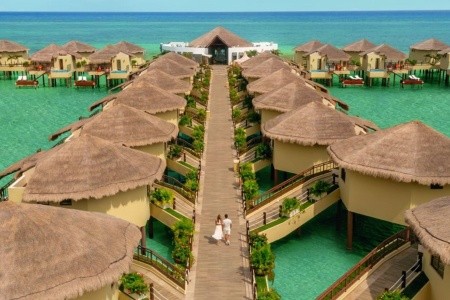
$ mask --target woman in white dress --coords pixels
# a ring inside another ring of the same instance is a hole
[[[217,242],[218,245],[218,241],[223,239],[222,221],[221,218],[220,214],[219,214],[216,219],[215,222],[215,230],[213,235],[212,236]]]

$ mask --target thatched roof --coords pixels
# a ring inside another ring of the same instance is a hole
[[[446,48],[438,52],[438,54],[443,55],[450,53],[450,47],[449,47],[447,48]]]
[[[419,239],[422,245],[434,255],[438,255],[440,258],[447,266],[450,265],[450,196],[446,196],[431,201],[409,210],[405,211],[405,221],[412,229],[415,234]]]
[[[120,52],[115,46],[111,45],[107,45],[102,49],[96,51],[92,54],[89,57],[89,61],[94,64],[110,63],[112,58]]]
[[[386,44],[382,44],[382,45],[377,46],[366,51],[360,54],[362,56],[366,55],[370,53],[375,53],[382,56],[385,56],[387,61],[401,61],[406,59],[407,55],[400,51]]]
[[[125,41],[122,41],[112,46],[114,46],[120,52],[128,53],[136,55],[137,54],[143,54],[145,49],[139,46]]]
[[[217,27],[212,30],[208,32],[194,40],[189,43],[189,46],[192,47],[206,48],[213,44],[218,40],[219,40],[228,47],[251,47],[254,45],[228,30],[222,27]]]
[[[264,136],[287,143],[294,143],[305,146],[322,145],[329,145],[337,141],[351,137],[357,134],[355,122],[345,114],[318,102],[311,102],[295,110],[283,114],[272,119],[261,125],[261,130]]]
[[[249,93],[265,93],[270,91],[276,89],[280,88],[294,81],[305,82],[298,74],[293,73],[289,70],[283,68],[264,77],[252,82],[247,85],[247,89]]]
[[[79,42],[80,41],[70,41],[62,46],[62,48],[63,48],[70,52],[83,53],[92,53],[96,51],[96,48],[87,44]]]
[[[415,44],[411,46],[410,45],[410,49],[427,51],[432,50],[439,51],[447,48],[450,46],[436,39],[432,38]]]
[[[195,61],[186,57],[175,52],[168,52],[157,59],[169,59],[175,61],[184,66],[189,66],[187,67],[195,68],[199,66],[199,64]]]
[[[282,59],[278,56],[269,51],[265,51],[254,56],[239,64],[243,69],[248,69],[253,67],[261,63],[266,60],[273,58],[277,58],[280,60]]]
[[[248,79],[249,78],[259,78],[264,77],[273,73],[279,70],[283,69],[294,72],[293,71],[288,65],[278,58],[270,58],[266,60],[253,67],[246,69],[242,71],[242,76]]]
[[[342,48],[343,51],[348,52],[364,52],[372,48],[376,47],[376,45],[366,39],[362,39],[353,43],[349,44]]]
[[[33,54],[30,58],[31,61],[36,62],[40,62],[47,63],[51,62],[53,58],[57,57],[60,55],[65,55],[69,54],[69,51],[60,46],[59,46],[55,44],[50,44],[50,45],[40,50]]]
[[[193,67],[185,66],[173,60],[166,58],[168,59],[166,59],[159,58],[155,60],[149,65],[148,70],[152,70],[157,69],[177,78],[186,78],[191,77],[195,75],[196,71]]]
[[[324,44],[319,41],[315,40],[313,40],[311,41],[301,45],[299,45],[293,49],[297,52],[303,52],[308,53],[317,49],[324,45]]]
[[[189,93],[192,88],[191,83],[184,80],[182,80],[164,72],[164,71],[157,69],[152,70],[147,70],[141,73],[141,75],[131,82],[131,87],[140,87],[144,86],[153,85],[172,93],[177,94],[185,93]]]
[[[49,136],[48,140],[52,141],[56,139],[61,135],[67,132],[72,132],[72,133],[80,128],[86,123],[92,120],[96,115],[92,116],[94,117],[88,118],[84,118],[70,124],[58,130]]]
[[[16,173],[17,173],[15,177],[17,178],[24,172],[30,169],[35,166],[38,160],[44,157],[49,152],[47,151],[44,150],[37,152],[30,155],[14,163],[2,171],[0,173],[0,178],[2,178],[11,174]]]
[[[318,52],[322,57],[326,56],[329,62],[330,61],[347,61],[349,60],[351,56],[343,51],[329,44],[325,44],[325,45],[313,50],[306,55],[309,55],[316,52]]]
[[[62,144],[57,150],[48,155],[37,163],[34,172],[30,177],[23,196],[23,201],[44,201],[59,202],[66,199],[79,200],[93,198],[98,199],[142,186],[151,184],[157,179],[161,178],[165,168],[165,162],[159,158],[143,152],[112,143],[96,137],[85,135]]]
[[[96,101],[89,106],[89,111],[92,111],[99,106],[104,105],[105,105],[109,102],[115,99],[117,94],[110,94]]]
[[[84,125],[81,130],[81,135],[89,135],[98,137],[109,141],[115,143],[123,144],[130,147],[150,145],[158,143],[167,142],[174,138],[178,135],[178,127],[173,124],[159,118],[143,111],[122,104],[118,104],[108,109],[103,111],[94,119]]]
[[[450,138],[418,121],[414,121],[403,124],[371,134],[363,136],[354,137],[342,142],[334,143],[328,150],[333,160],[343,167],[370,176],[384,178],[402,182],[417,182],[424,185],[435,184],[450,184]]]
[[[0,40],[0,52],[19,52],[28,51],[29,49],[22,45],[8,40]]]
[[[141,235],[139,230],[136,226],[125,221],[105,214],[33,204],[6,202],[0,202],[0,257],[0,268],[2,276],[0,283],[0,293],[2,299],[69,299],[76,298],[86,293],[98,290],[117,282],[123,273],[128,272],[133,259],[133,250],[137,245]]]
[[[284,113],[293,110],[313,101],[322,101],[323,96],[311,87],[309,87],[300,81],[294,81],[282,87],[258,96],[253,99],[252,102],[255,109],[260,109],[271,110]]]

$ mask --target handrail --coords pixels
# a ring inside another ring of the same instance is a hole
[[[173,189],[179,193],[192,203],[195,203],[195,193],[194,193],[188,189],[180,182],[176,179],[172,177],[166,175],[162,175],[162,180],[159,180],[155,181],[155,183],[165,187]]]
[[[294,188],[302,184],[309,179],[315,176],[323,174],[339,166],[336,163],[330,160],[313,166],[307,169],[285,181],[272,188],[264,193],[252,199],[246,201],[246,212],[247,214],[259,208],[264,205],[273,201],[283,193],[290,189]]]
[[[258,136],[258,137],[253,138],[246,142],[246,144],[245,148],[239,149],[238,150],[238,155],[240,156],[253,149],[262,142],[262,136]]]
[[[190,110],[185,110],[184,114],[189,116],[193,119],[201,124],[205,124],[206,120],[206,118],[199,118],[198,114],[197,113]]]
[[[410,228],[405,228],[405,229],[388,238],[381,243],[352,268],[342,276],[326,290],[316,298],[318,300],[329,299],[335,299],[347,290],[347,288],[359,279],[363,275],[369,271],[369,270],[386,256],[399,248],[411,240],[410,235]]]
[[[199,153],[193,149],[193,145],[186,141],[182,139],[178,138],[176,138],[174,142],[173,142],[169,144],[174,144],[182,147],[183,150],[191,154],[197,158],[201,158]]]
[[[158,270],[165,275],[175,283],[179,286],[184,289],[186,280],[185,271],[180,269],[152,250],[138,245],[133,257],[135,259],[142,262],[149,264]]]
[[[12,185],[12,184],[17,180],[13,178],[5,184],[0,188],[0,201],[7,200],[8,198],[8,187]]]

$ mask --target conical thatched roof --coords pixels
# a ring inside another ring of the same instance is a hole
[[[436,39],[432,38],[415,44],[410,47],[410,49],[418,50],[422,50],[427,51],[432,50],[439,51],[447,48],[450,46]]]
[[[360,54],[362,56],[373,52],[379,55],[387,57],[386,58],[386,60],[391,61],[401,61],[406,59],[407,55],[400,51],[386,44],[383,44],[376,47],[370,49]]]
[[[22,45],[8,40],[0,40],[0,52],[19,52],[28,51],[29,49]]]
[[[49,140],[52,141],[56,139],[61,135],[65,133],[70,131],[72,133],[80,128],[85,124],[93,119],[96,115],[92,116],[94,117],[88,118],[84,118],[75,122],[72,123],[58,130],[49,136]]]
[[[330,61],[345,61],[349,60],[351,56],[343,51],[329,44],[326,44],[308,53],[308,55],[317,52],[322,56],[326,56],[329,62]]]
[[[135,54],[143,54],[145,49],[139,46],[125,41],[122,41],[114,45],[118,51],[126,53]]]
[[[195,68],[199,66],[199,64],[195,61],[186,57],[175,52],[169,52],[158,58],[159,59],[169,59],[175,61],[184,66]]]
[[[443,55],[450,53],[450,47],[449,47],[447,48],[446,48],[438,52],[438,54]]]
[[[224,43],[228,47],[251,47],[254,45],[228,30],[222,27],[217,27],[205,34],[190,42],[188,46],[192,47],[207,48],[212,44],[218,39]]]
[[[289,70],[283,68],[264,77],[252,82],[247,85],[247,89],[249,93],[258,93],[262,94],[282,87],[294,81],[298,81],[304,84],[304,81],[298,74],[294,73]]]
[[[140,110],[122,104],[118,104],[102,112],[94,119],[83,126],[81,131],[81,135],[89,135],[98,137],[112,142],[126,145],[132,147],[151,145],[157,143],[167,142],[174,138],[178,135],[178,127],[173,124]]]
[[[44,150],[34,153],[16,162],[0,172],[0,178],[2,178],[13,173],[17,173],[15,178],[17,178],[24,172],[30,169],[35,166],[38,160],[44,157],[48,152],[48,151],[52,151],[52,149],[47,151]]]
[[[192,88],[191,83],[184,80],[182,80],[164,72],[164,71],[157,69],[152,70],[146,70],[132,82],[132,88],[137,87],[149,85],[153,85],[172,93],[177,94],[185,93],[189,93]]]
[[[118,51],[116,47],[112,45],[108,45],[101,49],[96,51],[88,57],[90,62],[95,64],[110,63],[112,58],[120,52],[121,51]]]
[[[314,89],[299,81],[294,81],[282,87],[258,96],[253,99],[252,102],[255,109],[262,109],[271,110],[279,112],[288,112],[308,103],[315,101],[322,101],[323,96]]]
[[[59,202],[65,199],[79,200],[93,198],[98,199],[142,186],[150,184],[161,177],[165,168],[165,162],[159,158],[143,152],[111,143],[100,138],[84,135],[63,144],[56,150],[37,163],[34,172],[30,177],[23,196],[23,201],[46,201]]]
[[[315,40],[314,40],[312,41],[311,41],[301,45],[299,45],[293,50],[300,52],[304,52],[308,53],[317,49],[324,45],[324,44],[319,41]]]
[[[106,286],[117,282],[123,273],[128,272],[133,258],[133,251],[141,236],[139,229],[135,226],[125,221],[105,214],[33,204],[6,202],[0,202],[0,257],[0,268],[2,276],[0,283],[0,294],[2,299],[69,299],[76,298],[86,293],[98,290]]]
[[[284,69],[289,71],[293,71],[288,65],[278,58],[270,58],[266,60],[251,68],[246,69],[242,71],[242,76],[246,78],[259,78],[264,77],[273,73],[279,70]]]
[[[50,44],[50,45],[40,50],[33,54],[30,58],[31,61],[36,62],[41,62],[46,63],[51,62],[53,58],[58,56],[61,55],[65,55],[69,54],[69,51],[68,51],[62,47],[55,44]]]
[[[83,53],[92,53],[96,51],[96,48],[87,44],[77,41],[70,41],[62,46],[62,48],[63,48],[70,52]]]
[[[362,39],[360,40],[355,42],[345,46],[345,47],[342,48],[343,51],[348,52],[364,52],[375,47],[376,47],[376,45],[366,39]]]
[[[280,60],[282,59],[278,56],[268,51],[266,51],[261,53],[260,53],[255,56],[254,56],[239,64],[243,69],[248,69],[253,67],[261,63],[266,60],[273,58],[277,58]]]
[[[319,145],[329,145],[337,141],[351,137],[357,134],[355,122],[345,114],[328,107],[321,103],[317,102],[311,102],[295,110],[283,114],[272,119],[261,125],[261,130],[264,135],[272,139],[278,140],[287,143],[294,143],[306,146]]]
[[[163,59],[159,58],[154,61],[149,65],[148,70],[156,70],[154,69],[160,70],[168,74],[177,78],[186,78],[191,77],[196,74],[196,70],[192,68],[187,66],[183,66],[183,65],[173,60],[169,59]]]
[[[413,121],[368,135],[355,137],[333,144],[328,150],[333,160],[343,167],[369,176],[385,178],[403,182],[417,182],[424,185],[435,184],[450,184],[450,139],[442,134],[418,121]]]
[[[422,245],[434,255],[438,255],[440,258],[447,266],[450,265],[450,196],[445,197],[439,198],[418,206],[418,207],[405,211],[405,222],[411,227],[415,234],[419,239]]]

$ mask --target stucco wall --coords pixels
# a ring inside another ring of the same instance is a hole
[[[114,284],[112,287],[111,284],[107,284],[106,286],[101,289],[94,291],[86,293],[75,299],[80,300],[118,300],[118,297],[119,293],[117,288],[117,284]]]
[[[163,143],[158,143],[151,145],[141,146],[137,147],[133,147],[134,149],[142,151],[146,153],[151,154],[160,158],[164,160],[166,159],[166,148],[165,143],[161,142]]]
[[[375,53],[371,52],[372,53],[369,53],[363,57],[363,63],[362,65],[364,70],[368,71],[372,69],[376,69],[376,60],[379,59],[379,65],[378,69],[384,69],[384,58],[381,56]]]
[[[442,70],[446,70],[450,68],[450,55],[448,54],[446,54],[442,56],[440,60],[440,67]]]
[[[69,70],[69,67],[72,72],[75,68],[73,57],[69,54],[65,55],[61,55],[57,57],[53,63],[53,68],[57,70],[60,70],[60,60],[64,61],[63,62],[63,70]]]
[[[429,252],[425,248],[423,259],[423,270],[429,279],[431,291],[429,300],[435,300],[450,299],[450,266],[446,265],[445,267],[443,279],[431,265],[431,256]]]
[[[438,51],[426,50],[410,50],[409,57],[409,59],[414,60],[416,60],[418,64],[420,64],[429,63],[430,59],[430,58],[425,56],[428,54],[432,55],[436,55]]]
[[[260,110],[261,120],[261,124],[263,124],[268,121],[276,117],[281,114],[283,113],[272,110],[262,109]]]
[[[21,64],[25,61],[29,61],[27,51],[24,51],[20,52],[2,52],[2,54],[0,57],[0,65],[20,64]],[[8,58],[18,56],[18,58],[10,59]]]
[[[158,113],[154,115],[161,119],[162,119],[175,125],[178,126],[178,110],[173,110],[171,111],[164,112],[162,113]]]
[[[121,52],[120,51],[112,60],[112,66],[111,71],[115,71],[119,69],[117,67],[117,63],[120,59],[120,70],[124,71],[126,70],[131,71],[131,60],[130,56]]]

